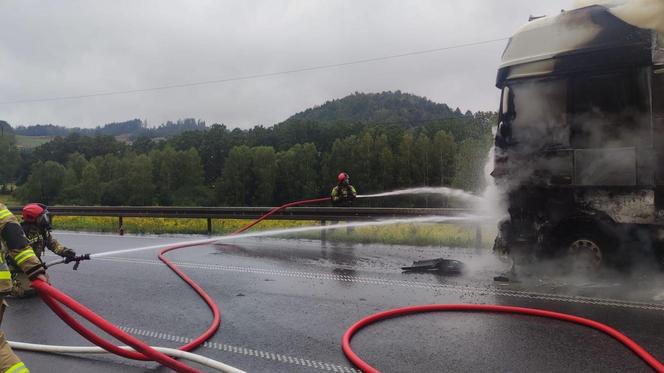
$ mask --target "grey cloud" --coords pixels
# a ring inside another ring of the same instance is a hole
[[[474,0],[438,1],[333,1],[313,0],[291,1],[126,1],[17,1],[0,3],[0,22],[3,26],[0,51],[0,101],[40,98],[133,89],[285,70],[354,60],[509,36],[532,14],[552,14],[569,5],[568,0],[512,1]],[[152,126],[173,118],[193,117],[245,128],[257,124],[271,125],[298,111],[356,91],[402,90],[471,110],[496,110],[498,91],[493,86],[496,70],[504,43],[486,45],[360,65],[245,81],[118,96],[49,102],[0,105],[0,118],[16,125],[42,123],[88,127],[135,117],[146,119]]]

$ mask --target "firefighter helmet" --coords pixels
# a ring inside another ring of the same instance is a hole
[[[348,181],[349,177],[348,173],[342,172],[338,175],[338,181],[341,183],[345,181]]]
[[[50,213],[49,212],[46,205],[38,203],[32,203],[25,206],[22,211],[22,216],[24,221],[29,222],[35,222],[40,226],[46,229],[50,229],[51,227]]]

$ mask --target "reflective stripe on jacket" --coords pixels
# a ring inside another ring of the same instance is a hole
[[[26,242],[18,247],[14,247],[6,242],[5,238],[7,233],[6,229],[11,225],[16,225],[12,227],[11,234],[20,235],[24,234],[15,216],[9,211],[5,205],[0,203],[0,238],[2,249],[2,254],[0,260],[0,294],[11,291],[11,274],[4,258],[6,253],[11,257],[21,270],[27,274],[31,279],[45,272],[40,261],[35,254],[33,250],[29,245],[26,236],[20,237],[13,236],[14,240],[8,239],[14,242]]]

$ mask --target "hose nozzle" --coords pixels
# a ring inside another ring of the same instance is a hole
[[[75,256],[70,258],[70,257],[64,259],[63,263],[68,264],[66,263],[75,262],[73,269],[73,270],[77,270],[79,266],[81,261],[86,260],[90,260],[90,254],[82,254],[84,255]]]

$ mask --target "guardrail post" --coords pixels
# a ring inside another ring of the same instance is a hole
[[[320,233],[320,239],[322,243],[325,243],[326,241],[326,229],[322,229]],[[326,226],[326,222],[325,220],[321,220],[320,223],[321,226],[324,227]]]
[[[474,228],[476,228],[475,235],[475,246],[477,249],[481,249],[482,247],[482,227],[479,225],[478,225]]]
[[[208,217],[207,220],[207,232],[208,236],[211,236],[212,234],[212,218]]]
[[[119,216],[118,219],[118,232],[120,236],[124,235],[123,218],[123,216]]]

